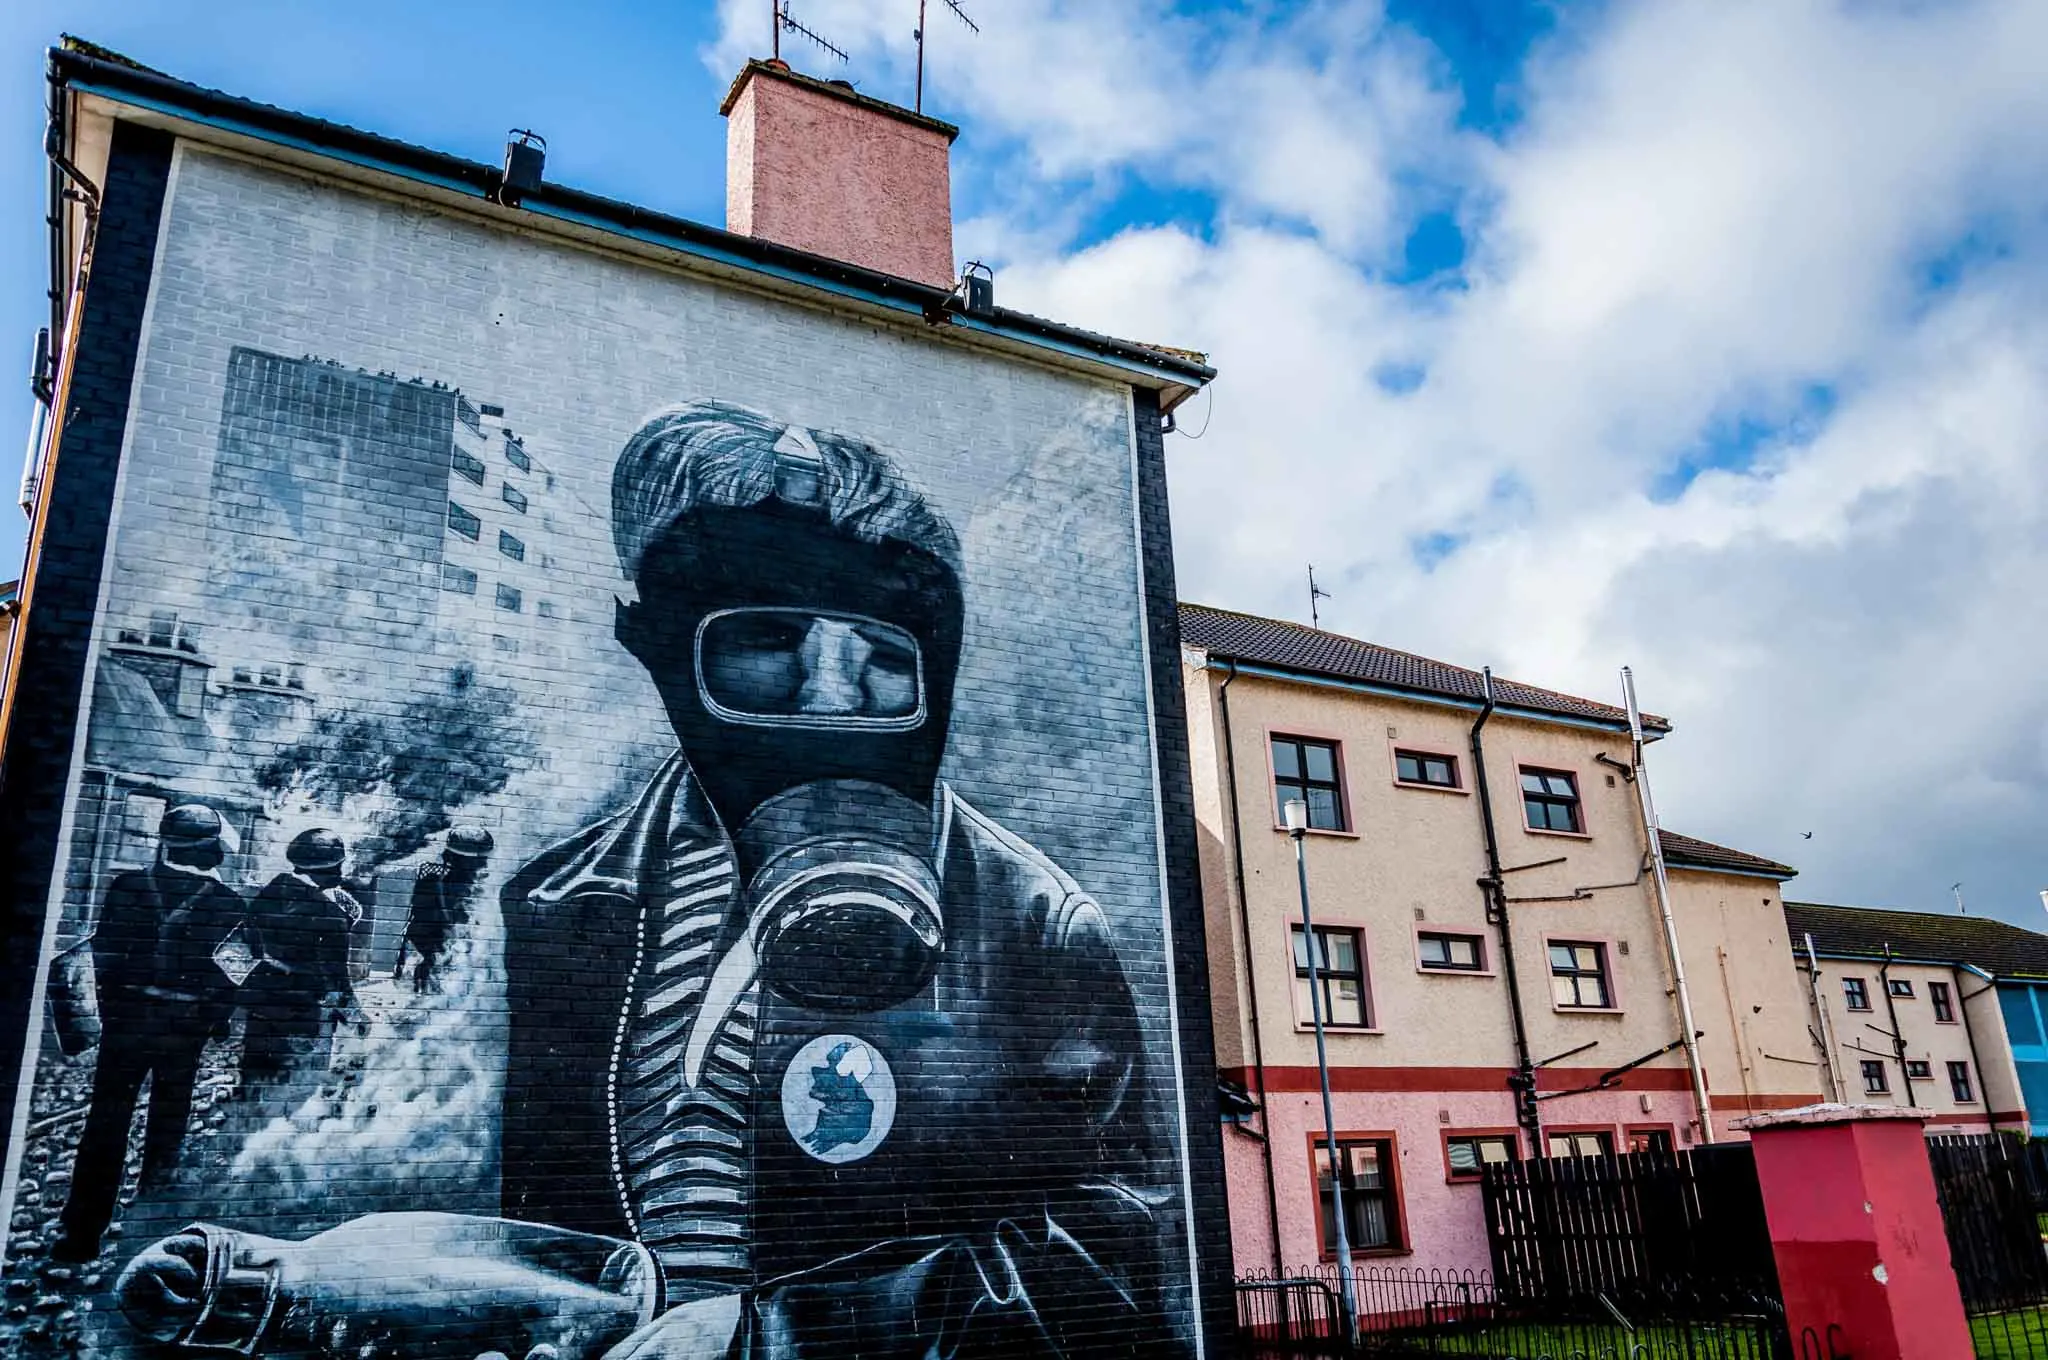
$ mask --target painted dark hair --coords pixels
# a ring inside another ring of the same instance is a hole
[[[712,401],[668,407],[649,418],[627,443],[615,466],[612,488],[613,539],[626,579],[634,580],[649,549],[686,514],[707,507],[746,508],[778,495],[779,445],[794,433],[818,455],[817,502],[832,525],[861,542],[896,542],[921,551],[958,573],[961,553],[954,532],[888,458],[871,444],[834,433],[791,426],[742,407]]]

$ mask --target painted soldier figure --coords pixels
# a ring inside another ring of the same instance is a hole
[[[409,954],[416,956],[413,977],[415,992],[426,992],[452,931],[466,924],[494,843],[490,833],[480,827],[453,827],[441,858],[419,868],[394,978],[402,978]]]
[[[245,989],[244,1078],[256,1085],[268,1084],[316,1053],[324,1058],[338,1022],[355,1011],[355,995],[350,969],[350,935],[363,910],[342,885],[347,846],[331,829],[312,829],[295,836],[285,851],[290,871],[275,877],[259,892],[251,911],[251,934],[262,960]]]
[[[174,1171],[188,1126],[201,1056],[207,1039],[223,1028],[234,1008],[238,977],[215,956],[234,951],[246,904],[218,877],[232,834],[216,810],[197,803],[169,809],[160,820],[158,860],[148,869],[121,873],[110,885],[91,940],[101,1029],[90,1102],[72,1170],[72,1190],[62,1214],[62,1235],[50,1253],[61,1260],[88,1261],[96,1257],[119,1195],[139,1091],[146,1077],[150,1082],[141,1172],[142,1189],[160,1186]]]
[[[500,1135],[503,1220],[349,1223],[304,1243],[277,1245],[203,1224],[137,1258],[119,1291],[138,1328],[195,1345],[217,1310],[167,1314],[163,1300],[193,1298],[187,1278],[300,1279],[291,1298],[242,1300],[238,1316],[312,1316],[327,1308],[401,1339],[411,1330],[380,1253],[340,1244],[433,1238],[437,1281],[500,1271],[510,1221],[561,1231],[567,1260],[593,1241],[614,1246],[585,1312],[464,1306],[465,1341],[517,1355],[540,1343],[580,1360],[790,1360],[829,1353],[897,1360],[1179,1355],[1159,1297],[1169,1154],[1156,1143],[1137,1010],[1103,911],[1060,867],[940,782],[966,614],[954,531],[871,445],[720,404],[662,411],[631,437],[613,473],[614,542],[638,602],[620,605],[616,635],[653,678],[681,747],[628,808],[533,859],[503,889],[509,1054]],[[265,1268],[315,1253],[325,1302],[311,1304],[313,1267]],[[209,1337],[255,1350],[262,1336]],[[517,1292],[541,1299],[546,1271]]]

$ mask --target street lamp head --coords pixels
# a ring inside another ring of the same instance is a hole
[[[1309,809],[1305,799],[1288,799],[1283,805],[1283,818],[1285,827],[1290,835],[1297,838],[1303,835],[1309,824]]]

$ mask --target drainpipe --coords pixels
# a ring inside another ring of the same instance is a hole
[[[1235,661],[1224,661],[1229,672],[1217,691],[1222,722],[1231,833],[1232,863],[1242,941],[1253,1055],[1253,1069],[1260,1109],[1262,1138],[1261,1148],[1274,1270],[1284,1270],[1277,1204],[1277,1186],[1273,1156],[1260,1011],[1254,963],[1253,940],[1244,867],[1239,794],[1234,755],[1234,742],[1228,695],[1229,688],[1239,675]]]
[[[1681,1037],[1689,1070],[1701,1140],[1709,1145],[1715,1141],[1711,1107],[1698,1047],[1698,1037],[1671,899],[1659,828],[1644,758],[1644,734],[1631,668],[1624,666],[1621,672],[1632,741],[1636,786],[1654,872],[1654,884],[1662,922],[1667,961],[1671,970],[1681,1029]]]
[[[1469,746],[1472,757],[1487,860],[1487,874],[1477,881],[1485,897],[1487,919],[1496,929],[1509,998],[1516,1066],[1507,1083],[1516,1103],[1517,1124],[1527,1133],[1530,1156],[1542,1156],[1539,1107],[1535,1098],[1535,1067],[1531,1059],[1512,938],[1510,918],[1483,749],[1482,731],[1496,707],[1490,666],[1482,669],[1483,705],[1469,733]]]
[[[1895,1000],[1891,994],[1888,971],[1893,961],[1892,949],[1887,942],[1884,948],[1884,960],[1879,970],[1880,983],[1886,999],[1895,1059],[1900,1065],[1903,1090],[1909,1106],[1917,1108],[1918,1104],[1912,1085],[1913,1079],[1908,1068],[1907,1049],[1900,1025]]]
[[[1995,991],[1995,979],[1987,977],[1987,986],[1976,993],[1965,994],[1962,979],[1962,965],[1951,965],[1956,1000],[1955,1004],[1964,1026],[1970,1053],[1976,1091],[1983,1105],[1987,1120],[1987,1128],[1996,1133],[1995,1114],[1985,1081],[1985,1075],[1973,1026],[1968,1014],[1967,1001],[1988,991]]]
[[[1804,941],[1808,964],[1811,1001],[1817,1019],[1833,1100],[1847,1103],[1848,1094],[1840,1068],[1836,1045],[1821,986],[1821,979],[1815,946],[1810,932],[1805,932]]]

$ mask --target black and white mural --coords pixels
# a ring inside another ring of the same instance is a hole
[[[65,824],[69,864],[49,903],[45,1008],[9,1168],[5,1344],[24,1353],[627,1360],[631,1357],[940,1357],[1194,1354],[1183,1091],[1176,1066],[1128,401],[1123,390],[379,203],[181,149],[167,203]]]

